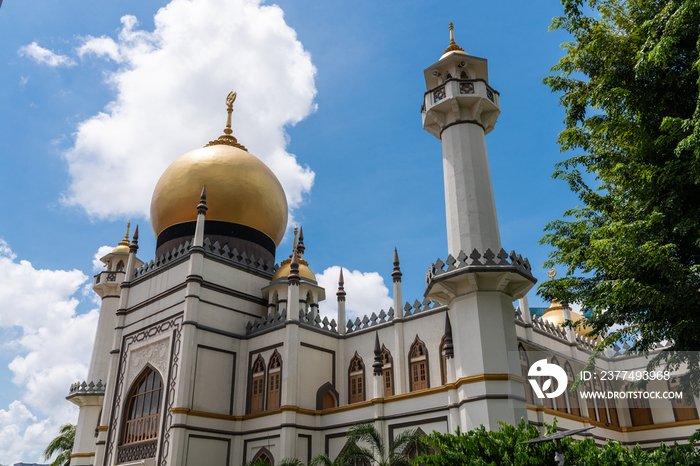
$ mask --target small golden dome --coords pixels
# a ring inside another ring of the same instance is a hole
[[[285,259],[275,273],[272,279],[273,281],[280,278],[287,277],[290,273],[291,268],[290,264],[292,259]],[[311,280],[316,281],[316,277],[312,271],[308,266],[308,262],[304,260],[300,259],[299,262],[299,274],[300,276]]]
[[[551,323],[560,326],[564,323],[563,306],[559,301],[553,300],[550,307],[546,310],[541,318],[541,320],[549,321]],[[593,337],[588,335],[593,331],[593,327],[585,323],[574,326],[574,332],[580,336],[590,338],[597,342],[600,341],[600,337]],[[571,320],[574,324],[580,321],[587,322],[587,319],[582,315],[570,309]]]
[[[125,236],[112,251],[112,253],[130,253],[129,248],[130,244],[129,237],[129,233],[130,223],[128,223],[126,232]]]
[[[304,244],[303,229],[301,231],[300,235],[297,240],[297,235],[299,232],[299,228],[295,226],[294,231],[293,253],[281,263],[279,268],[275,272],[273,276],[272,281],[289,276],[291,269],[291,262],[294,252],[296,252],[298,256],[299,268],[299,276],[312,280],[316,283],[316,278],[313,272],[308,266],[308,262],[303,259],[303,255],[306,248]]]
[[[151,223],[156,238],[165,229],[176,224],[196,221],[198,204],[202,188],[206,183],[208,195],[206,219],[244,225],[259,231],[271,238],[278,247],[281,242],[286,228],[288,215],[286,197],[280,182],[271,170],[255,156],[237,147],[226,145],[211,145],[185,154],[173,162],[165,171],[156,185],[151,202]]]

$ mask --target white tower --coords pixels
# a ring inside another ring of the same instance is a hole
[[[116,315],[121,293],[121,285],[125,278],[125,270],[129,255],[129,226],[128,224],[125,238],[109,253],[100,259],[106,268],[94,277],[93,289],[101,299],[101,304],[94,344],[86,381],[72,385],[67,399],[80,407],[76,435],[70,465],[90,465],[94,463],[94,452],[100,413],[102,408],[109,371],[110,355],[117,319]],[[142,261],[136,259],[136,267],[142,266]]]
[[[422,108],[423,128],[442,141],[448,245],[449,256],[446,261],[437,260],[427,277],[426,297],[450,306],[449,316],[455,334],[469,335],[469,338],[454,339],[454,353],[460,412],[449,421],[467,430],[483,424],[488,428],[498,431],[497,421],[516,423],[526,416],[524,393],[518,368],[509,366],[508,357],[518,354],[512,301],[523,296],[536,281],[531,275],[529,263],[514,253],[508,254],[502,249],[484,135],[492,131],[500,113],[499,94],[489,86],[487,60],[466,54],[454,41],[453,27],[450,22],[450,44],[438,62],[424,70],[427,89]]]
[[[424,72],[428,91],[424,94],[423,113],[423,128],[442,141],[447,221],[448,251],[456,257],[462,249],[468,254],[474,249],[484,251],[489,248],[496,252],[501,248],[498,224],[485,141],[485,135],[493,130],[500,112],[499,93],[489,86],[487,60],[466,54],[454,41],[452,23],[450,23],[450,45],[438,62],[427,68]]]

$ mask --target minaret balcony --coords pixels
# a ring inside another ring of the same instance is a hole
[[[94,276],[93,287],[94,291],[102,298],[109,295],[112,296],[118,296],[121,290],[120,286],[125,278],[125,272],[122,270],[118,271],[104,271],[99,273]]]
[[[482,79],[460,79],[450,78],[438,86],[424,93],[424,101],[421,109],[424,128],[441,139],[441,132],[446,126],[459,121],[472,121],[482,126],[486,135],[492,130],[500,113],[500,94]]]

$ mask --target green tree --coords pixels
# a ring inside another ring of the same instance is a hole
[[[51,441],[44,451],[44,459],[47,460],[52,457],[56,452],[58,454],[50,466],[68,466],[70,462],[70,455],[73,448],[75,436],[76,426],[71,424],[66,424],[60,427],[58,436]]]
[[[545,266],[566,265],[566,276],[541,284],[538,293],[544,298],[578,303],[592,310],[591,323],[598,334],[607,335],[598,349],[623,341],[632,342],[631,352],[647,352],[666,340],[677,351],[700,351],[700,201],[700,96],[699,92],[700,44],[700,2],[696,0],[562,0],[566,15],[554,18],[551,30],[566,30],[575,40],[563,45],[566,55],[551,69],[559,74],[545,78],[544,83],[560,95],[566,114],[558,142],[562,151],[573,151],[572,157],[558,164],[553,177],[565,180],[582,204],[565,212],[565,219],[549,223],[541,243],[554,247]],[[689,362],[697,369],[697,361]]]
[[[411,462],[406,454],[413,450],[417,456],[428,451],[427,445],[421,441],[421,436],[417,430],[405,431],[395,437],[387,449],[386,444],[380,432],[371,424],[357,424],[350,428],[346,436],[348,447],[345,453],[345,464],[361,464],[381,466],[409,466]]]
[[[482,466],[496,466],[555,465],[554,457],[556,446],[554,441],[523,445],[521,442],[539,437],[541,433],[533,426],[522,421],[516,426],[502,424],[498,432],[486,430],[483,425],[466,433],[458,431],[454,435],[435,432],[422,440],[439,452],[422,456],[415,461],[430,466],[452,466],[459,465]],[[696,465],[700,460],[700,452],[692,445],[676,445],[672,448],[664,444],[657,448],[645,451],[638,446],[631,449],[615,441],[610,441],[599,447],[591,437],[581,442],[566,438],[561,442],[566,465],[607,466],[659,466],[672,465]],[[556,431],[556,418],[553,426],[545,425],[548,436]]]

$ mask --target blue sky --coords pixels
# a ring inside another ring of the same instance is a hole
[[[563,110],[541,80],[563,54],[560,45],[568,37],[547,31],[553,17],[563,12],[557,1],[431,2],[280,1],[275,4],[216,0],[135,1],[67,0],[61,1],[5,0],[0,9],[0,109],[0,195],[6,206],[0,210],[0,280],[0,464],[39,460],[39,451],[63,422],[75,422],[76,411],[63,399],[71,382],[85,376],[98,308],[86,287],[97,251],[122,239],[127,221],[140,224],[140,259],[153,259],[155,244],[146,215],[151,188],[168,162],[220,135],[225,121],[224,99],[229,90],[238,90],[233,135],[277,172],[292,200],[294,222],[304,226],[307,259],[331,297],[339,265],[345,268],[353,283],[348,287],[348,307],[358,315],[386,308],[390,298],[393,247],[398,247],[402,267],[404,301],[421,300],[429,263],[447,255],[442,166],[440,142],[421,128],[420,107],[425,86],[422,70],[438,60],[449,42],[448,23],[454,21],[456,41],[467,53],[488,59],[490,84],[501,93],[502,112],[495,130],[486,137],[503,247],[528,257],[540,282],[547,279],[541,265],[549,251],[538,244],[544,225],[578,203],[563,182],[550,179],[554,164],[564,158],[555,143],[562,126]],[[278,250],[278,262],[290,253],[289,237]],[[153,16],[168,4],[171,12],[162,15],[159,30]],[[544,305],[531,291],[530,306]]]

